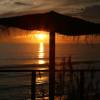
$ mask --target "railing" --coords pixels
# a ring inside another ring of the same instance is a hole
[[[30,72],[31,74],[31,100],[35,100],[36,96],[35,98],[35,94],[36,82],[36,71],[32,70],[0,70],[1,73],[9,73],[16,72],[14,73],[26,72]],[[26,97],[24,97],[25,99],[26,100]],[[3,100],[5,100],[4,98]],[[8,76],[8,78],[9,78],[9,77]],[[15,78],[16,78],[16,77],[15,76]],[[1,81],[2,83],[2,80]],[[1,91],[0,90],[0,92],[1,92]],[[1,97],[1,99],[2,99],[2,98]],[[6,99],[7,99],[7,98],[6,97]],[[9,99],[8,98],[8,100],[9,100]]]
[[[60,64],[56,64],[56,66],[61,66],[57,69],[56,67],[55,76],[56,77],[55,84],[55,100],[99,100],[100,98],[100,79],[99,77],[100,73],[100,69],[95,68],[95,66],[96,62],[90,61],[86,62],[86,61],[84,62],[72,62],[71,64],[64,62]],[[9,66],[7,66],[7,69],[3,69],[5,68],[1,67],[0,73],[29,73],[30,78],[31,82],[29,89],[31,93],[29,94],[30,96],[27,94],[23,97],[19,99],[18,97],[18,99],[15,97],[17,99],[12,98],[12,100],[37,100],[40,98],[40,100],[48,100],[49,96],[48,89],[48,79],[46,79],[46,82],[42,83],[38,83],[37,81],[38,77],[41,81],[43,76],[47,76],[48,77],[49,70],[48,69],[46,70],[23,69],[25,70],[21,69],[24,67],[31,67],[36,65],[21,65],[21,68],[18,69],[18,70],[13,67],[13,69],[9,68]],[[74,70],[74,66],[79,66],[81,67],[82,64],[85,68],[81,69],[79,68],[75,69]],[[2,98],[0,97],[1,98],[0,100],[10,100],[6,97]],[[2,75],[0,75],[0,81],[2,84],[3,77],[2,79]],[[41,67],[45,65],[47,66],[49,64],[45,64],[43,65],[39,65],[37,66]],[[99,60],[97,63],[99,67],[100,63]],[[23,80],[17,80],[20,82]],[[3,89],[0,89],[0,93],[2,90]],[[25,76],[23,75],[23,77],[27,77]],[[86,65],[87,67],[87,68],[85,67]],[[10,77],[9,75],[8,79]],[[8,75],[10,74],[5,74]],[[16,65],[15,67],[17,67]],[[62,69],[61,67],[62,65]],[[7,91],[6,89],[5,91]],[[16,77],[15,78],[16,80]],[[20,94],[21,96],[21,93]]]
[[[59,74],[61,75],[57,74],[57,73],[61,73],[62,72],[60,71],[61,72],[56,72],[56,76],[57,75],[59,75],[58,80],[58,87],[56,83],[56,86],[57,90],[55,91],[60,91],[59,95],[57,92],[59,99],[57,100],[61,100],[61,98],[64,98],[63,100],[91,100],[89,96],[91,96],[92,100],[99,100],[100,98],[100,81],[99,77],[100,73],[100,69],[94,69],[88,70],[90,69],[87,69],[83,70],[68,70],[62,71],[63,72],[62,74],[64,75]],[[56,78],[57,80],[57,77]]]

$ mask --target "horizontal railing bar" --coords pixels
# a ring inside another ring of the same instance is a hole
[[[7,69],[3,70],[0,70],[0,72],[50,72],[47,70],[16,70],[18,69],[15,70],[11,69],[13,70],[9,69],[11,70],[5,70]]]
[[[2,65],[1,64],[0,69],[3,68],[9,68],[13,67],[13,68],[18,67],[22,68],[20,67],[40,67],[49,66],[49,63],[44,63],[46,64],[20,64],[14,65],[16,64],[12,65]],[[71,63],[72,65],[85,64],[91,64],[100,63],[100,61],[72,61]],[[63,66],[63,62],[58,63],[60,62],[56,63],[56,66],[61,66],[62,64]],[[66,64],[68,63],[67,60],[64,64]]]
[[[11,66],[15,67],[19,66],[20,68],[20,66],[27,67],[27,66],[31,67],[35,67],[40,66],[38,67],[48,66],[49,64],[50,63],[47,63],[43,64],[20,64],[6,65],[0,65],[0,67],[11,67]],[[70,63],[74,65],[77,64],[87,64],[100,63],[99,59],[98,61],[73,61]],[[61,62],[56,62],[56,65],[59,65],[57,66],[62,65],[63,61],[59,61]],[[69,62],[65,61],[65,65],[66,64]]]
[[[0,66],[0,70],[2,68],[14,68],[19,67],[17,68],[24,67],[41,67],[48,66],[48,63],[44,64],[23,64],[11,65],[4,65]]]
[[[100,69],[91,69],[93,70],[87,69],[76,69],[72,70],[68,69],[69,70],[55,70],[55,72],[62,72],[60,71],[69,72],[99,72],[100,70]],[[49,70],[16,70],[18,69],[15,70],[11,69],[13,70],[9,69],[11,70],[5,70],[7,69],[3,70],[0,70],[0,72],[49,72]]]

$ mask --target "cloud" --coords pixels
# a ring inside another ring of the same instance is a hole
[[[0,0],[0,17],[6,17],[11,16],[15,15],[13,16],[24,14],[32,13],[36,13],[49,12],[47,11],[53,10],[58,12],[64,14],[75,16],[79,16],[79,15],[83,17],[88,19],[91,15],[91,18],[95,17],[95,18],[99,16],[97,11],[99,11],[100,10],[98,6],[97,8],[96,6],[93,6],[98,4],[100,4],[100,0]]]
[[[16,2],[14,3],[17,7],[17,5],[20,6],[27,6],[32,5],[27,3],[21,2]]]
[[[93,6],[86,7],[79,15],[84,18],[88,20],[100,23],[100,5],[91,5]]]
[[[94,17],[99,18],[100,18],[100,5],[92,5],[94,6],[90,6],[85,9],[82,13],[82,14],[84,17],[88,17],[91,18],[89,17],[96,18]]]

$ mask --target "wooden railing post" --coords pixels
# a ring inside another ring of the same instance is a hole
[[[31,100],[35,100],[36,96],[35,91],[36,93],[36,72],[34,71],[32,71],[32,75],[31,84]]]
[[[84,100],[84,82],[85,84],[84,80],[85,82],[84,77],[84,71],[81,70],[80,73],[80,88],[79,86],[80,90],[80,100]]]
[[[49,100],[54,100],[55,92],[55,32],[50,32],[50,34],[49,39],[50,37],[49,42]]]

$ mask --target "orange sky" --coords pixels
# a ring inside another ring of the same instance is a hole
[[[42,42],[47,43],[49,42],[49,33],[48,32],[40,31],[32,31],[27,35],[23,34],[19,35],[21,34],[16,35],[12,36],[14,35],[8,36],[4,37],[6,36],[0,37],[0,42],[3,43],[3,42],[10,43],[38,43]],[[73,36],[75,37],[71,36],[65,36],[58,34],[56,34],[56,43],[96,43],[94,42],[100,43],[100,36],[85,36],[85,35],[78,37],[80,36]]]

